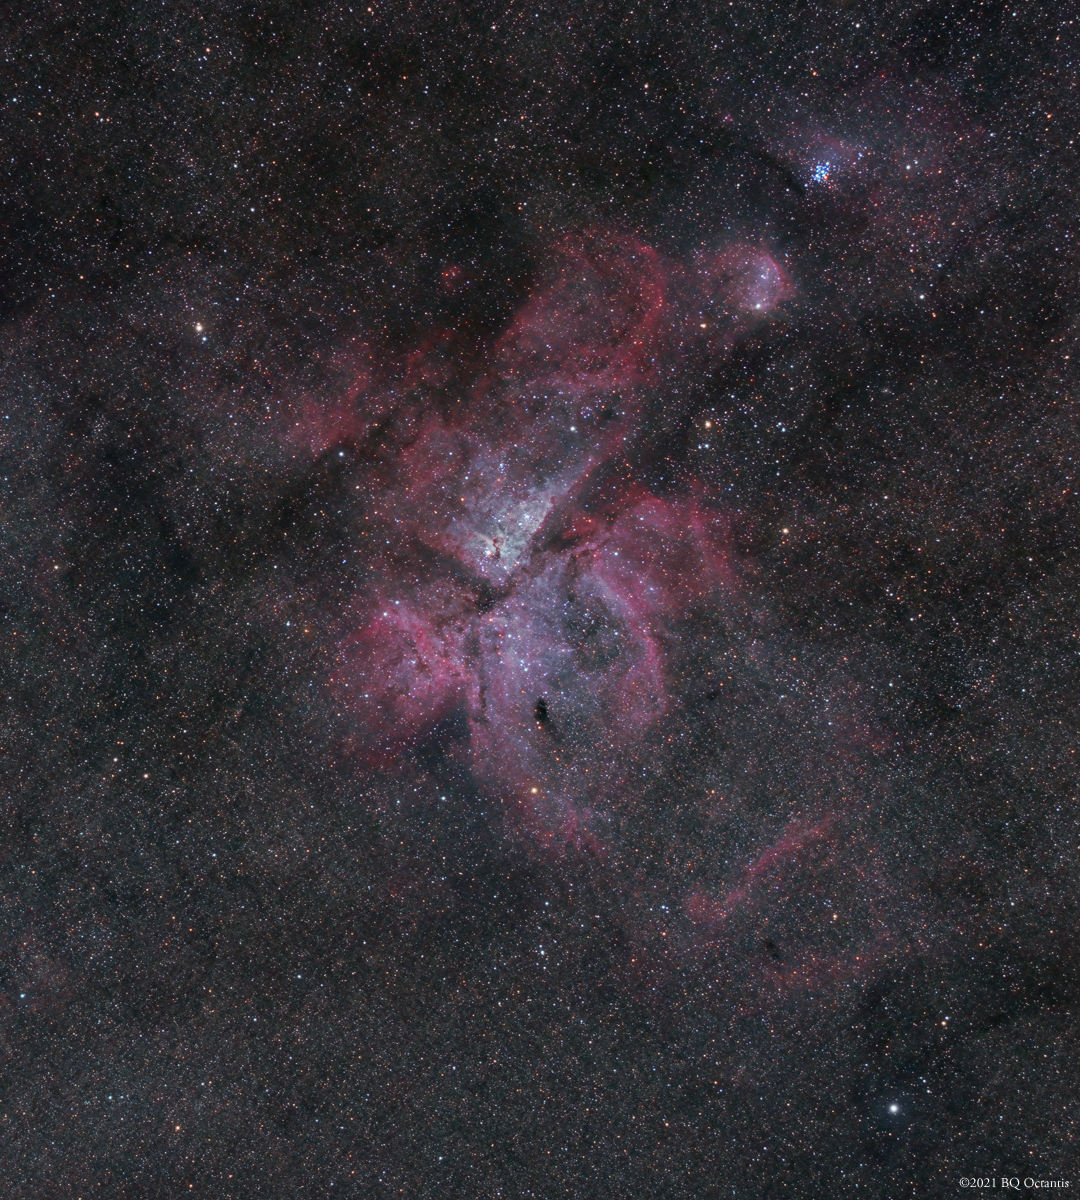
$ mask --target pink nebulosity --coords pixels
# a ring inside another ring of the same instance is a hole
[[[832,820],[827,818],[812,824],[799,821],[790,822],[779,839],[770,846],[741,873],[737,882],[722,895],[711,895],[696,889],[688,895],[685,901],[685,909],[691,920],[710,930],[714,930],[751,899],[755,884],[762,878],[768,878],[770,873],[791,863],[809,847],[827,836]]]
[[[480,620],[480,675],[484,684],[481,706],[470,713],[474,771],[494,786],[516,784],[554,803],[559,809],[600,804],[628,766],[635,740],[668,709],[664,664],[672,634],[670,617],[716,594],[730,580],[726,562],[702,514],[689,505],[643,497],[625,509],[612,524],[557,552],[547,551],[536,574],[525,574],[505,601]]]
[[[700,254],[697,259],[697,275],[702,294],[717,308],[728,313],[767,313],[793,294],[788,276],[774,258],[766,252],[754,247],[736,246],[714,254]]]
[[[674,650],[678,622],[696,610],[731,603],[736,589],[723,521],[708,503],[691,497],[659,498],[632,484],[611,489],[609,469],[635,438],[664,374],[688,344],[726,352],[744,326],[788,296],[791,284],[775,260],[762,249],[738,246],[700,257],[687,271],[636,240],[592,234],[557,246],[551,278],[526,302],[494,348],[490,364],[460,406],[427,415],[395,457],[377,504],[388,530],[416,568],[408,585],[395,584],[389,571],[354,601],[355,624],[340,646],[335,682],[358,723],[365,752],[380,758],[421,740],[449,715],[465,719],[468,761],[476,780],[507,803],[540,841],[602,848],[590,827],[593,814],[629,782],[646,733],[669,709],[666,663]]]
[[[352,709],[364,715],[367,727],[389,745],[408,744],[455,706],[469,701],[476,684],[467,671],[465,644],[468,629],[463,598],[447,587],[387,602],[385,610],[367,614],[365,622],[342,643],[339,654],[345,668],[343,682]]]
[[[561,260],[559,277],[526,304],[496,349],[500,370],[517,382],[536,382],[581,396],[632,388],[653,379],[670,330],[671,293],[675,269],[650,248],[630,238],[612,239],[595,234],[587,238],[564,241],[556,250]]]
[[[332,404],[318,403],[309,397],[301,397],[294,405],[287,437],[292,446],[306,450],[314,456],[318,456],[334,445],[344,441],[357,442],[369,431],[373,424],[390,409],[391,393],[375,369],[372,351],[366,346],[352,348],[336,366],[346,381],[341,394]]]

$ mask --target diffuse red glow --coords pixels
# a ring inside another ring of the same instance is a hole
[[[626,485],[600,503],[595,480],[631,444],[666,372],[687,353],[726,350],[745,326],[788,294],[786,276],[768,253],[745,246],[701,256],[686,270],[635,240],[592,234],[557,246],[557,270],[524,306],[495,346],[491,366],[472,386],[466,415],[429,413],[397,456],[378,507],[393,516],[391,539],[411,545],[417,573],[408,581],[391,567],[355,603],[356,625],[342,642],[337,683],[362,732],[358,740],[381,759],[415,744],[452,713],[467,720],[470,768],[481,783],[525,808],[536,834],[579,842],[591,811],[622,785],[642,733],[666,712],[670,696],[664,668],[675,623],[699,607],[730,602],[736,590],[720,514],[701,498],[656,496]]]
[[[685,724],[689,643],[712,627],[737,655],[745,679],[802,674],[794,660],[762,640],[762,600],[752,597],[732,548],[731,517],[703,487],[651,492],[630,470],[635,447],[658,409],[670,403],[684,367],[723,359],[742,335],[793,291],[776,259],[754,246],[726,247],[680,266],[634,240],[591,236],[559,245],[550,276],[509,323],[481,370],[450,385],[444,348],[437,336],[376,387],[367,370],[373,413],[392,415],[377,449],[378,483],[369,490],[369,583],[351,600],[332,678],[339,700],[354,720],[353,751],[388,771],[446,757],[502,816],[503,831],[542,855],[589,854],[625,889],[641,864],[619,821],[639,809],[644,784]],[[827,712],[835,760],[821,771],[810,761],[790,764],[810,797],[798,817],[761,819],[766,848],[741,869],[714,862],[700,883],[670,881],[669,910],[681,920],[686,952],[707,954],[781,911],[805,924],[780,892],[805,876],[841,896],[885,894],[885,882],[852,874],[838,840],[848,836],[848,802],[827,802],[830,771],[873,747],[851,704],[838,703]],[[768,961],[769,979],[801,986],[859,969],[884,933],[870,900],[862,904],[857,949]],[[738,717],[745,758],[735,779],[750,780],[773,735],[801,701],[782,683],[774,717],[757,707]],[[346,442],[370,419],[355,396],[335,419]],[[705,667],[707,686],[730,707],[732,692],[714,660]],[[815,917],[800,936],[815,947],[823,924]],[[334,445],[328,424],[310,444],[324,450]],[[741,801],[725,819],[737,841]],[[847,695],[839,678],[828,694]]]

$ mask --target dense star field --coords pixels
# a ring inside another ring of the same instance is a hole
[[[1077,1136],[1080,848],[1078,809],[1080,354],[1078,18],[1063,4],[591,2],[582,5],[455,3],[58,3],[14,9],[0,21],[0,709],[0,1190],[7,1197],[767,1197],[955,1195],[970,1178],[1080,1182]]]

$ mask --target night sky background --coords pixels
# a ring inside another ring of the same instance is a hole
[[[0,1178],[9,1197],[694,1197],[955,1195],[965,1175],[1068,1178],[1077,1165],[1080,623],[1077,27],[1064,3],[528,3],[54,3],[12,7],[0,20]]]

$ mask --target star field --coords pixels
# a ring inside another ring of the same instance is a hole
[[[451,5],[30,5],[0,31],[0,1168],[6,1196],[765,1197],[948,1195],[980,1179],[1075,1182],[1078,944],[1078,406],[1077,24],[1066,6],[928,3]]]

